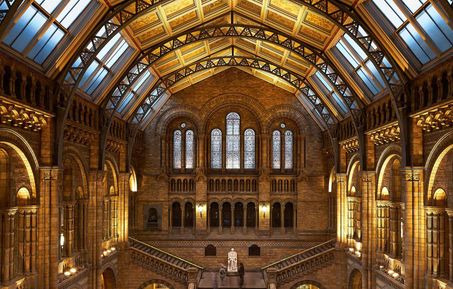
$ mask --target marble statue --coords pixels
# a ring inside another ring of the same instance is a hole
[[[238,272],[237,261],[237,252],[236,252],[233,247],[228,254],[228,263],[227,272],[232,272],[236,273]]]

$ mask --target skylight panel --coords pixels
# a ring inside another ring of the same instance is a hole
[[[433,40],[436,45],[442,52],[445,51],[451,47],[453,43],[453,31],[450,27],[439,14],[433,6],[430,5],[420,13],[416,18],[417,20],[425,31]]]
[[[20,4],[26,7],[25,12],[16,19],[14,19],[14,24],[10,29],[3,42],[19,52],[26,54],[27,57],[39,64],[43,64],[48,57],[54,50],[65,36],[71,32],[68,30],[70,26],[91,2],[87,0],[69,0],[65,1],[57,0],[35,0]]]
[[[148,69],[143,74],[133,85],[131,90],[128,94],[123,100],[121,104],[118,109],[118,110],[121,114],[125,108],[129,105],[134,98],[136,98],[139,93],[143,91],[142,87],[146,84],[148,84],[152,81],[154,77],[153,76]]]
[[[348,47],[347,47],[343,41],[344,40],[340,40],[336,46],[349,63],[355,68],[358,68],[356,67],[360,65],[359,64]]]
[[[66,28],[68,28],[75,20],[86,7],[89,3],[89,1],[85,0],[71,0],[65,7],[56,19]]]
[[[435,58],[435,54],[432,50],[422,38],[421,36],[415,29],[411,23],[409,23],[398,33],[405,42],[409,48],[414,54],[422,64],[424,64]]]
[[[401,26],[406,19],[405,15],[403,13],[398,7],[392,0],[373,0],[376,5],[381,11],[394,26],[397,27]]]
[[[413,0],[403,0],[403,2],[408,9],[413,13],[415,13],[422,5],[425,1]]]
[[[321,72],[317,71],[314,76],[322,85],[322,90],[324,90],[329,95],[333,98],[334,101],[340,109],[343,115],[344,114],[348,111],[348,110],[346,105],[343,100],[335,91],[332,85],[331,84],[324,76]]]
[[[119,58],[127,49],[129,47],[127,43],[124,39],[121,39],[120,43],[116,46],[115,50],[113,51],[109,57],[106,62],[106,66],[109,68],[111,68],[116,62]]]

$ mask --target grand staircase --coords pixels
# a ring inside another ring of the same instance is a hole
[[[292,280],[298,276],[307,274],[324,267],[332,263],[335,257],[334,253],[335,247],[335,239],[333,239],[296,254],[290,256],[261,268],[265,274],[266,279],[275,279],[277,284],[282,284]]]
[[[183,284],[188,284],[189,280],[198,284],[198,288],[203,289],[218,288],[225,289],[240,288],[240,281],[239,276],[228,276],[221,280],[217,271],[209,271],[200,266],[189,261],[176,256],[133,238],[129,237],[129,247],[131,251],[132,260],[138,265]],[[263,289],[267,288],[269,282],[274,282],[278,285],[289,282],[302,275],[305,275],[330,265],[334,262],[335,238],[323,243],[265,266],[255,271],[251,270],[245,272],[243,289]]]
[[[204,268],[187,260],[183,259],[145,243],[133,238],[129,237],[129,248],[131,251],[131,255],[133,262],[156,273],[161,274],[177,282],[185,284],[189,281],[190,274],[196,275],[192,277],[199,279],[199,276]]]

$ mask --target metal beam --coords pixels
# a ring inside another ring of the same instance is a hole
[[[324,105],[322,101],[312,88],[305,78],[295,73],[261,58],[238,56],[225,56],[223,57],[213,57],[196,61],[174,72],[168,74],[159,79],[139,106],[134,112],[131,119],[131,123],[140,125],[151,108],[154,103],[171,87],[183,79],[198,72],[219,67],[246,67],[263,71],[270,73],[285,81],[302,93],[311,103],[322,118],[328,129],[335,126],[336,120],[329,109]]]
[[[4,34],[7,32],[7,28],[10,26],[11,22],[14,18],[14,16],[16,13],[22,1],[18,0],[0,0],[0,39],[3,39]]]

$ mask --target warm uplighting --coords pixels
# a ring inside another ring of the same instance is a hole
[[[266,218],[266,214],[268,210],[268,208],[266,204],[262,204],[261,207],[262,213],[263,211],[263,218]]]
[[[200,218],[202,218],[203,209],[202,205],[198,205],[197,208]]]
[[[60,246],[63,247],[65,243],[65,238],[63,233],[61,233],[60,236]]]
[[[77,272],[77,269],[76,268],[72,268],[68,271],[72,274],[73,274]]]

